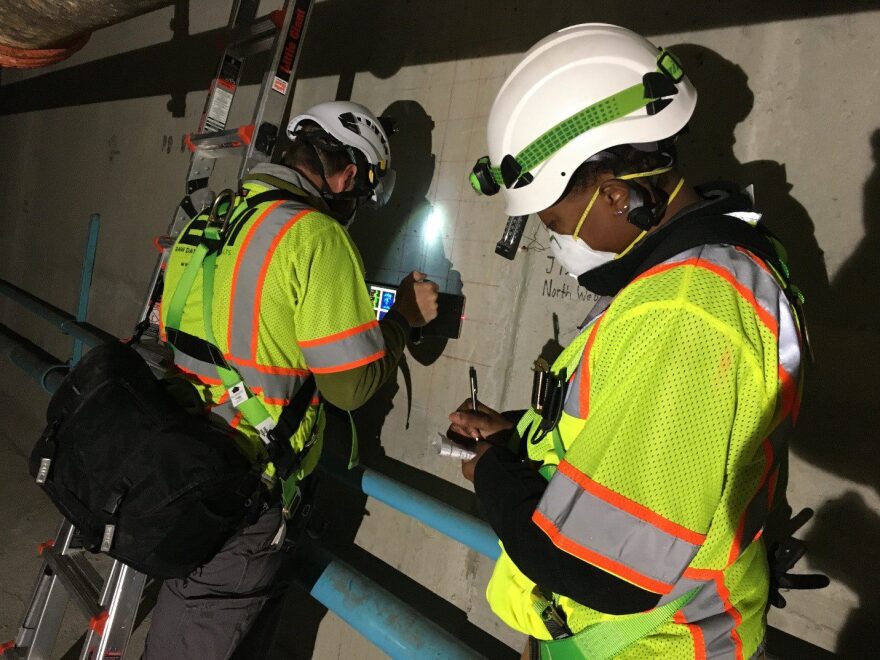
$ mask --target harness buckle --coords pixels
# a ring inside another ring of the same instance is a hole
[[[270,417],[268,417],[254,427],[258,432],[262,441],[267,447],[272,445],[273,440],[271,436],[271,433],[275,426],[275,421]]]

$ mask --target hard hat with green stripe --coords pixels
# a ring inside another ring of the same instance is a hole
[[[572,174],[588,158],[611,147],[629,143],[646,150],[658,149],[660,143],[677,135],[685,126],[693,113],[697,94],[672,53],[658,48],[640,35],[619,26],[595,23],[572,26],[550,35],[533,46],[503,84],[490,111],[487,133],[489,155],[478,160],[469,178],[473,187],[482,194],[504,194],[507,215],[522,216],[552,207],[564,191]]]

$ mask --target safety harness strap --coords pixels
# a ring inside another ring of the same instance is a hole
[[[540,642],[540,660],[579,660],[586,658],[593,660],[609,660],[662,625],[671,620],[675,613],[688,604],[695,596],[700,589],[694,589],[665,605],[637,615],[620,617],[595,624],[572,636],[563,639]]]
[[[233,404],[249,424],[259,431],[266,447],[268,458],[273,466],[272,471],[285,482],[284,495],[296,488],[296,480],[290,476],[298,471],[314,442],[307,442],[301,452],[294,451],[289,440],[299,427],[316,389],[314,377],[310,376],[301,386],[291,401],[285,406],[276,423],[261,401],[249,391],[242,377],[227,361],[218,347],[213,331],[213,295],[217,253],[212,247],[221,244],[220,231],[215,227],[206,227],[204,237],[191,257],[172,296],[166,319],[166,328],[169,341],[176,349],[188,354],[187,348],[198,347],[198,359],[205,357],[214,365],[220,380],[229,393]],[[199,271],[203,276],[203,308],[204,340],[179,330],[185,304]]]

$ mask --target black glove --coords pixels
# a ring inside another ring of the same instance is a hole
[[[806,545],[799,539],[794,538],[793,534],[805,524],[815,514],[811,508],[805,508],[788,521],[781,540],[769,544],[767,549],[770,572],[770,578],[769,601],[772,606],[783,609],[786,605],[786,600],[780,593],[780,589],[822,589],[830,584],[829,578],[823,574],[789,574],[790,571],[806,552]]]

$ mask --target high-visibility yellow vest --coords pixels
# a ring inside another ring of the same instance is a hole
[[[550,481],[532,519],[560,550],[660,596],[659,607],[697,588],[696,596],[668,621],[619,654],[618,658],[750,658],[763,641],[768,590],[768,569],[761,534],[787,453],[786,436],[800,401],[801,347],[796,318],[774,274],[747,251],[729,246],[709,245],[688,250],[642,274],[626,286],[553,365],[554,372],[566,367],[571,374],[564,411],[556,430],[536,443],[538,414],[529,410],[519,427],[532,459],[541,462]],[[503,553],[486,593],[493,610],[510,625],[541,640],[551,638],[531,603],[536,586]],[[553,596],[574,633],[600,622],[626,618],[602,613],[562,596]]]
[[[311,374],[325,374],[351,369],[384,357],[385,345],[366,287],[361,259],[347,232],[336,220],[310,207],[307,198],[274,200],[248,207],[245,200],[275,188],[259,177],[248,177],[242,183],[247,196],[232,212],[224,246],[216,261],[212,326],[218,348],[275,420]],[[240,432],[235,437],[242,450],[256,462],[264,451],[258,432],[235,410],[213,364],[175,349],[174,362],[196,388],[209,411]],[[165,272],[164,290],[172,293],[202,236],[206,217],[196,217],[178,237]],[[319,459],[324,421],[315,397],[290,444],[299,452],[314,430],[319,434],[315,445],[306,456],[297,477],[302,478],[312,470]],[[198,276],[187,299],[180,330],[204,340],[201,274]],[[163,331],[166,318],[165,308],[161,315]]]

